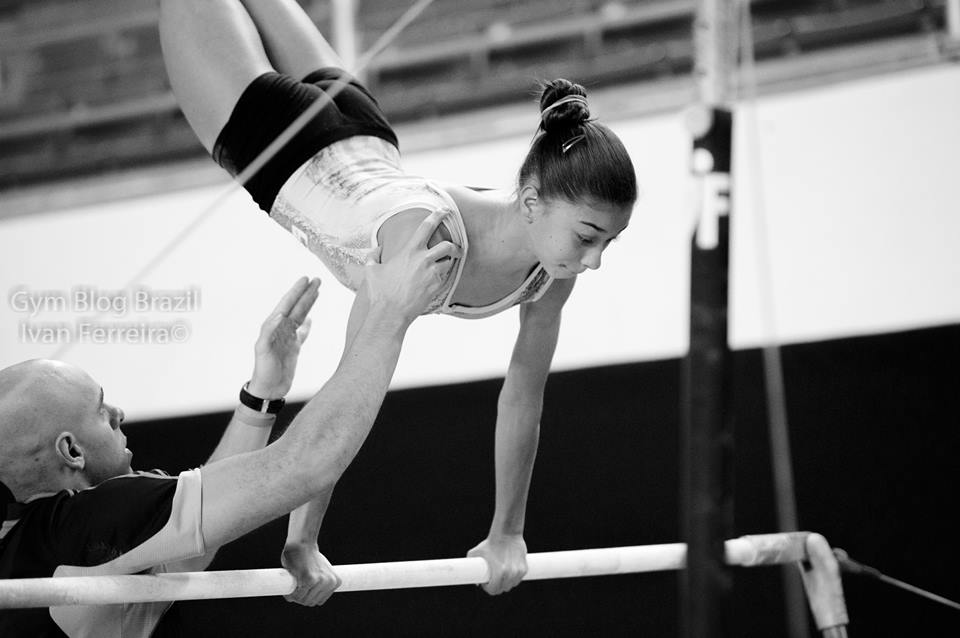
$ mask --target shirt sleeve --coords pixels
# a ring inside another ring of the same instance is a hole
[[[59,527],[61,562],[53,576],[92,576],[166,571],[163,564],[183,560],[203,554],[205,550],[201,529],[201,475],[199,470],[189,470],[174,478],[158,474],[142,473],[112,479],[92,489],[79,492],[63,503],[54,520]],[[147,638],[168,606],[169,602],[85,607],[53,607],[49,614],[61,629],[72,638]]]
[[[204,546],[201,531],[201,487],[199,470],[192,470],[173,477],[157,473],[138,473],[111,479],[94,488],[81,491],[60,502],[51,522],[56,538],[58,564],[81,567],[102,567],[108,570],[100,573],[135,573],[163,563],[186,559],[204,553]]]

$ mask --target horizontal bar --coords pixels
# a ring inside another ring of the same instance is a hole
[[[48,607],[70,605],[91,605],[286,595],[294,591],[294,578],[283,568],[209,572],[166,573],[151,575],[89,576],[0,580],[0,608]],[[534,553],[527,555],[528,571],[524,580],[534,580],[676,570],[685,567],[686,545],[682,543]],[[342,582],[338,592],[477,584],[488,581],[488,566],[481,557],[343,565],[333,567]],[[806,532],[745,536],[725,542],[727,564],[746,567],[804,560]]]

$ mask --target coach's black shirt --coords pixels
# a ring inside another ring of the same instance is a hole
[[[76,491],[68,490],[32,499],[27,503],[8,504],[6,518],[0,533],[0,578],[28,578],[58,576],[82,576],[170,571],[166,565],[204,554],[204,545],[200,528],[201,484],[199,470],[192,470],[173,478],[161,472],[141,472],[111,479],[93,488]],[[0,610],[0,635],[4,638],[88,637],[93,638],[147,638],[171,603],[147,603],[90,607],[68,606],[51,608]]]

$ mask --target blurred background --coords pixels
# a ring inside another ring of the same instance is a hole
[[[761,346],[781,344],[800,524],[883,572],[957,599],[952,542],[959,530],[949,509],[956,502],[960,333],[960,225],[955,190],[960,123],[959,17],[952,0],[752,0],[737,84],[729,341],[733,344],[737,534],[776,531]],[[156,0],[0,0],[0,367],[33,357],[61,358],[86,368],[127,413],[135,467],[176,471],[202,463],[227,421],[237,390],[252,370],[252,346],[261,322],[293,280],[304,273],[325,279],[286,418],[323,383],[337,363],[352,297],[308,253],[256,207],[205,154],[177,107],[160,57]],[[622,137],[634,159],[642,192],[630,229],[606,254],[603,268],[582,278],[567,308],[547,397],[526,533],[530,551],[669,542],[678,540],[680,364],[687,347],[689,248],[697,193],[688,171],[690,141],[681,113],[694,99],[691,0],[437,0],[360,73],[396,128],[407,170],[441,180],[509,189],[538,122],[536,80],[566,77],[587,87],[593,113]],[[484,536],[493,501],[492,447],[496,397],[516,332],[516,310],[477,323],[425,316],[410,331],[394,384],[372,436],[337,489],[320,545],[333,564],[462,555]],[[321,609],[306,610],[269,600],[176,604],[190,635],[312,635],[322,629],[348,635],[677,635],[677,575],[660,574],[525,585],[496,600],[468,588],[336,596]],[[956,635],[960,621],[955,612],[871,581],[846,577],[851,636]],[[349,61],[368,49],[409,6],[404,1],[300,2]],[[761,569],[735,573],[734,627],[738,636],[788,635],[778,571]],[[279,521],[224,549],[215,569],[276,566],[285,524]],[[79,325],[138,328],[154,337],[90,339]],[[184,300],[182,307],[132,307],[137,292]],[[79,295],[105,303],[100,309],[78,303]]]
[[[0,140],[3,144],[0,187],[18,187],[85,175],[96,175],[202,157],[204,153],[180,113],[166,80],[156,25],[158,10],[155,0],[1,0],[0,5],[0,118]],[[532,77],[570,76],[591,87],[643,83],[657,97],[629,108],[650,111],[674,108],[686,103],[693,52],[689,28],[695,3],[691,0],[437,0],[364,72],[365,80],[395,124],[419,121],[525,99]],[[937,45],[944,33],[947,0],[758,0],[751,2],[755,56],[770,66],[762,83],[766,89],[853,79],[878,72],[925,66],[943,59]],[[407,8],[406,3],[383,0],[356,0],[352,50],[365,51]],[[333,1],[305,0],[301,3],[324,32],[332,35]]]

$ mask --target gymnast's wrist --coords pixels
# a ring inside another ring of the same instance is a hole
[[[296,552],[300,553],[316,551],[319,551],[318,542],[316,539],[310,539],[300,535],[288,535],[283,548],[284,553]]]
[[[517,522],[500,521],[495,518],[492,522],[487,536],[492,540],[511,539],[519,537],[523,538],[524,526],[523,521]]]

